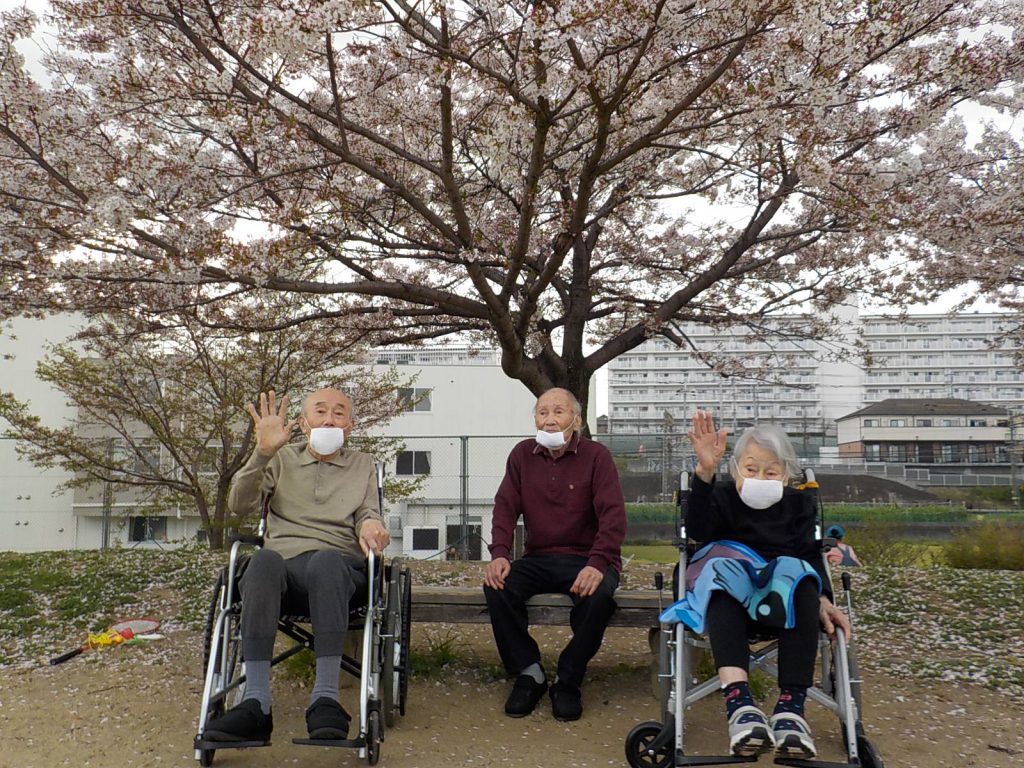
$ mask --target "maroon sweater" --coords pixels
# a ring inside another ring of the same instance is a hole
[[[589,565],[604,573],[609,566],[621,572],[621,547],[626,531],[626,516],[623,496],[616,467],[608,449],[575,433],[563,455],[554,458],[532,438],[518,443],[508,457],[505,475],[496,495],[489,552],[493,558],[510,558],[516,521],[522,515],[526,532],[525,554],[573,554],[587,557]]]

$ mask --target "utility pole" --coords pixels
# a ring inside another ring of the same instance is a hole
[[[672,455],[673,452],[672,441],[674,429],[674,419],[669,410],[663,410],[664,432],[662,446],[662,496],[663,500],[670,500],[673,492],[672,482],[673,474],[671,471]]]
[[[1008,421],[1009,429],[1009,456],[1010,464],[1011,504],[1014,509],[1019,509],[1021,505],[1021,501],[1020,488],[1018,482],[1018,451],[1016,431],[1019,414],[1011,410]]]

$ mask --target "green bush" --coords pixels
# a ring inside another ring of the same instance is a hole
[[[828,522],[850,522],[864,520],[886,520],[899,523],[916,522],[955,522],[969,519],[972,513],[958,506],[936,505],[901,506],[897,505],[867,506],[831,503],[825,505],[825,514]]]
[[[861,526],[857,529],[855,538],[851,535],[846,542],[853,547],[862,563],[866,565],[904,567],[924,565],[928,559],[928,544],[908,540],[897,535],[902,526],[900,522],[893,519],[884,514],[879,515],[871,514],[863,516]]]
[[[962,488],[934,488],[929,491],[934,495],[949,499],[955,503],[972,505],[976,508],[1009,507],[1011,503],[1011,486],[986,486]]]
[[[670,503],[627,503],[626,508],[628,521],[650,523],[674,523],[677,518],[677,506]]]
[[[986,521],[957,536],[945,545],[943,552],[946,563],[954,568],[969,569],[1012,570],[1017,571],[1024,570],[1024,525]]]

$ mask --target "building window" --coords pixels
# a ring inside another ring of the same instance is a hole
[[[900,462],[908,460],[907,459],[905,446],[892,444],[888,446],[888,460],[891,462]]]
[[[396,475],[430,475],[430,452],[426,451],[403,451],[398,454],[396,461]]]
[[[864,457],[866,461],[880,461],[880,446],[877,444],[866,444],[864,447]]]
[[[916,426],[921,427],[932,427],[932,419],[916,419]]]
[[[889,427],[906,427],[906,419],[889,419]]]
[[[863,424],[864,427],[876,427],[880,426],[880,420],[872,418],[870,419],[864,419]]]
[[[400,407],[406,412],[427,412],[431,411],[431,396],[432,390],[429,388],[412,388],[404,387],[398,389],[398,399]]]
[[[968,419],[968,427],[983,427],[987,426],[985,419]]]
[[[167,521],[165,517],[138,516],[129,516],[129,534],[131,542],[158,541],[167,541]]]

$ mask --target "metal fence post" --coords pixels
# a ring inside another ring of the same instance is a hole
[[[469,436],[460,436],[461,455],[460,478],[460,558],[464,561],[469,559],[469,469],[468,450]]]

